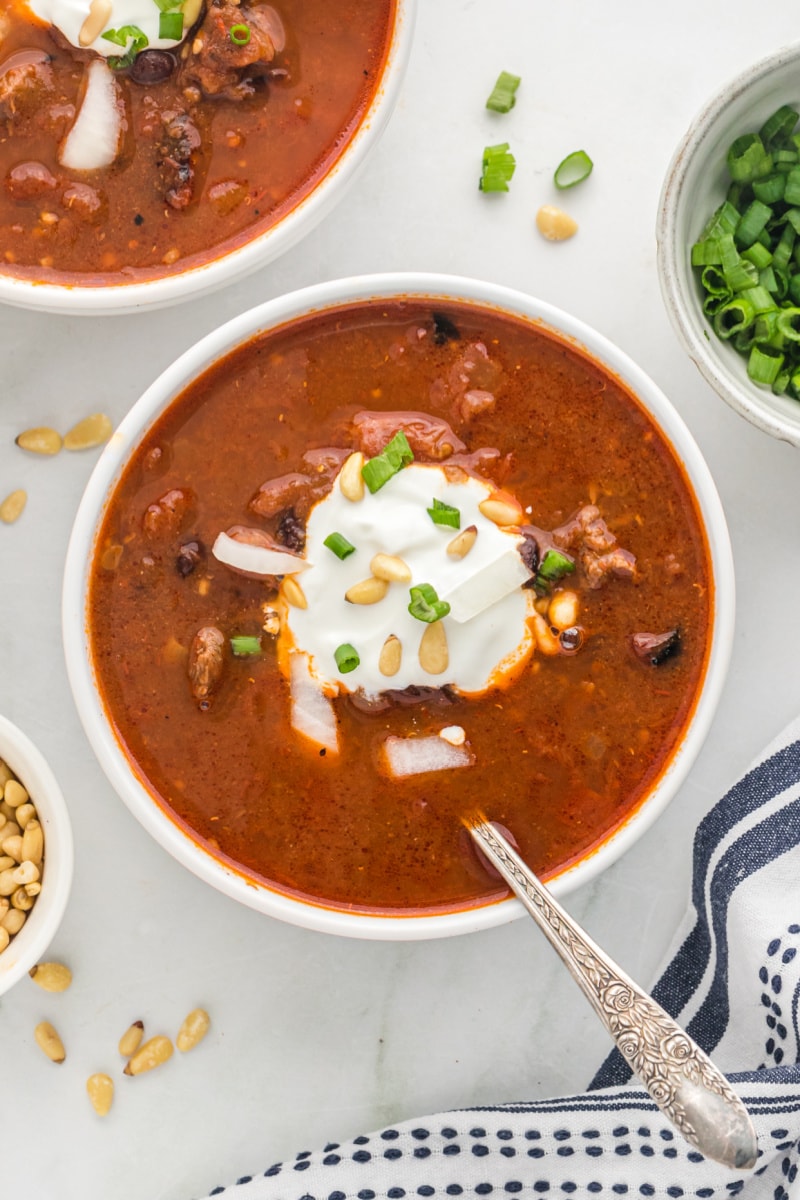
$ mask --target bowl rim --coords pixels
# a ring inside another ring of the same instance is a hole
[[[757,395],[731,381],[710,348],[710,339],[702,335],[691,319],[681,280],[682,256],[689,251],[680,239],[678,225],[684,187],[691,169],[703,156],[716,123],[734,101],[754,85],[772,76],[777,69],[796,62],[800,56],[800,41],[783,47],[761,59],[723,84],[708,100],[693,119],[674,152],[666,172],[659,198],[656,218],[657,271],[662,298],[670,321],[684,349],[704,378],[729,406],[765,433],[794,445],[800,445],[800,405],[797,422],[792,422],[759,403]]]
[[[307,235],[339,202],[388,124],[400,93],[412,47],[418,0],[396,0],[392,31],[382,75],[368,107],[339,157],[308,193],[273,226],[217,258],[146,281],[100,285],[75,283],[39,282],[0,273],[0,302],[37,311],[78,316],[124,315],[166,307],[202,297],[251,274],[278,258]]]
[[[54,773],[40,750],[20,728],[4,716],[0,716],[0,756],[25,785],[36,808],[38,817],[42,824],[45,841],[45,863],[42,889],[23,927],[0,955],[0,995],[8,990],[40,960],[52,940],[63,917],[70,893],[74,866],[74,850],[72,830],[66,801]]]
[[[134,774],[111,729],[95,686],[88,643],[86,589],[96,534],[110,495],[133,448],[163,409],[216,359],[267,330],[303,316],[351,302],[388,299],[459,300],[531,320],[592,357],[625,382],[665,436],[685,471],[706,536],[715,597],[705,673],[685,735],[651,793],[609,838],[549,882],[554,895],[562,895],[590,881],[632,845],[658,817],[683,782],[707,734],[722,691],[732,648],[735,605],[733,557],[725,516],[711,473],[685,423],[658,386],[623,352],[600,333],[548,303],[509,288],[459,276],[420,272],[357,276],[315,285],[270,300],[236,317],[205,336],[162,373],[131,408],[97,462],[78,509],[69,542],[63,582],[62,631],[68,676],[83,728],[112,786],[144,827],[176,859],[219,890],[253,908],[306,928],[358,937],[391,940],[430,938],[487,929],[524,915],[522,904],[512,898],[473,908],[427,914],[370,914],[346,911],[291,897],[246,879],[213,857],[169,818]]]

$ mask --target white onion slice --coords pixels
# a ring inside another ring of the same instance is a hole
[[[334,754],[338,753],[338,730],[333,703],[324,693],[312,674],[308,654],[293,651],[290,662],[291,720],[292,728],[306,737],[316,745],[322,747]]]
[[[112,164],[117,156],[122,141],[124,104],[120,90],[111,70],[103,59],[97,58],[90,63],[85,74],[85,88],[82,101],[73,125],[60,147],[58,155],[60,164],[67,169],[87,171],[103,168]]]
[[[474,764],[475,757],[472,751],[465,745],[453,745],[438,735],[421,737],[405,737],[389,736],[383,743],[386,759],[390,774],[395,777],[404,777],[434,771],[466,767]]]
[[[276,550],[239,541],[222,532],[218,535],[212,548],[212,553],[219,561],[233,569],[258,575],[278,575],[295,574],[311,565],[308,561],[287,550]]]

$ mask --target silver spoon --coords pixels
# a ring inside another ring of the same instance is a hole
[[[680,1026],[600,949],[554,899],[495,826],[479,818],[465,823],[478,847],[514,891],[571,972],[625,1058],[659,1108],[690,1143],[709,1158],[733,1168],[752,1169],[757,1159],[757,1135],[747,1110],[722,1073]]]

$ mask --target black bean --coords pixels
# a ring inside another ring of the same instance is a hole
[[[434,341],[438,346],[454,340],[460,340],[461,336],[460,331],[453,321],[446,314],[439,312],[434,312],[432,316],[434,328]]]
[[[523,563],[531,573],[531,577],[522,586],[526,588],[534,587],[536,582],[536,574],[540,561],[540,552],[538,542],[532,534],[523,532],[524,540],[516,547]]]
[[[176,560],[176,568],[179,574],[184,578],[191,574],[203,559],[205,551],[202,543],[195,540],[181,544]]]
[[[637,633],[632,635],[631,640],[634,651],[639,658],[653,666],[659,666],[667,659],[679,653],[681,648],[681,635],[678,628],[660,634],[646,633]]]
[[[135,82],[141,85],[146,86],[163,82],[171,76],[176,67],[176,60],[173,54],[166,50],[160,49],[147,49],[140,52],[135,58],[129,70],[129,77]]]
[[[290,509],[284,511],[279,523],[276,534],[278,540],[293,552],[300,553],[305,548],[306,534],[305,525],[296,515],[294,509]]]

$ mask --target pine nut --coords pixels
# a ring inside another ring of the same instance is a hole
[[[540,208],[536,215],[536,224],[539,231],[547,240],[556,241],[566,240],[574,235],[578,229],[577,222],[564,211],[554,206],[546,205]]]
[[[466,740],[466,733],[462,726],[455,725],[443,728],[439,732],[439,736],[453,746],[459,746],[464,744]]]
[[[11,896],[11,904],[16,909],[27,913],[33,907],[34,899],[28,893],[25,887],[19,887]]]
[[[10,807],[15,808],[27,802],[30,798],[28,792],[18,780],[12,778],[6,782],[4,789],[3,799]]]
[[[15,866],[15,859],[9,855],[3,855],[0,859],[0,872],[4,871]]]
[[[4,760],[0,759],[0,787],[4,787],[8,780],[14,777],[13,773]]]
[[[38,896],[41,891],[41,883],[37,881],[29,884],[25,885],[24,889],[27,894],[32,897]]]
[[[440,620],[427,625],[421,639],[418,654],[419,663],[423,670],[430,674],[437,675],[443,673],[449,665],[449,657],[446,632],[443,622]]]
[[[49,456],[57,454],[62,449],[62,438],[56,430],[48,427],[37,427],[22,432],[15,440],[16,444],[21,448],[34,453]]]
[[[11,939],[11,932],[0,922],[0,954],[7,947]]]
[[[447,545],[446,551],[449,556],[460,558],[464,558],[474,546],[478,532],[475,524],[467,527],[455,536]]]
[[[352,454],[345,461],[340,471],[339,480],[340,491],[344,497],[352,502],[358,502],[364,497],[365,485],[361,472],[366,459],[360,451]]]
[[[27,500],[27,492],[23,489],[16,489],[7,495],[0,505],[0,519],[3,523],[11,524],[18,520],[24,510]]]
[[[382,675],[389,677],[394,676],[399,670],[402,659],[402,645],[399,639],[394,635],[390,635],[383,644],[379,657],[379,670]]]
[[[126,1058],[130,1058],[138,1049],[142,1040],[144,1028],[143,1023],[140,1019],[131,1024],[119,1040],[118,1047],[120,1055]]]
[[[351,603],[361,605],[371,605],[380,601],[385,597],[389,584],[384,580],[372,576],[351,586],[345,594],[345,600]]]
[[[203,1009],[197,1008],[187,1015],[182,1024],[176,1039],[177,1048],[182,1052],[187,1052],[197,1046],[207,1034],[210,1024],[209,1014]]]
[[[18,824],[12,819],[7,819],[2,829],[2,833],[3,839],[10,837],[21,835],[22,831]]]
[[[37,818],[36,810],[33,804],[29,802],[18,807],[16,811],[16,820],[23,832],[29,821]],[[0,831],[2,831],[2,821],[0,821]]]
[[[307,609],[307,600],[304,592],[298,581],[292,576],[286,576],[283,581],[282,588],[283,594],[287,603],[296,608]]]
[[[547,613],[549,624],[560,631],[570,628],[576,624],[578,616],[578,598],[577,593],[567,590],[555,593],[550,601]]]
[[[86,1088],[90,1101],[97,1115],[102,1117],[107,1115],[112,1105],[114,1093],[114,1085],[112,1080],[107,1074],[101,1073],[92,1074],[86,1081]]]
[[[64,448],[70,451],[77,451],[92,448],[105,443],[111,436],[113,428],[109,417],[103,413],[95,413],[81,420],[68,431],[63,440]]]
[[[72,973],[66,965],[58,962],[43,962],[32,968],[29,973],[32,979],[45,990],[51,992],[62,992],[70,986],[72,979]]]
[[[150,1070],[164,1063],[170,1059],[173,1053],[173,1047],[170,1039],[162,1035],[157,1035],[144,1043],[131,1058],[124,1069],[124,1074],[134,1076]]]
[[[401,557],[380,553],[372,558],[370,565],[371,572],[377,579],[389,582],[410,582],[412,577],[411,570]]]
[[[0,927],[4,928],[12,937],[22,928],[26,918],[26,913],[22,910],[10,908],[0,920]]]
[[[40,873],[39,869],[34,863],[23,860],[17,867],[8,873],[17,885],[23,885],[38,882],[40,878]]]
[[[38,820],[32,819],[25,825],[21,843],[21,860],[30,861],[38,865],[42,863],[43,851],[43,835],[42,828]]]
[[[10,857],[18,864],[22,861],[23,857],[22,851],[23,839],[22,835],[16,835],[4,838],[0,845],[3,851],[4,856]]]
[[[510,497],[502,493],[495,493],[478,504],[478,508],[484,516],[498,526],[518,525],[522,517],[521,507]]]
[[[88,47],[103,31],[109,23],[112,12],[111,0],[91,0],[88,14],[80,29],[78,36],[79,47]]]
[[[56,1063],[64,1062],[66,1055],[62,1040],[51,1023],[47,1022],[41,1022],[35,1027],[34,1034],[36,1042],[49,1059]]]
[[[533,631],[534,637],[538,648],[543,654],[553,656],[561,653],[561,646],[558,637],[553,634],[547,621],[537,611],[526,619]]]

